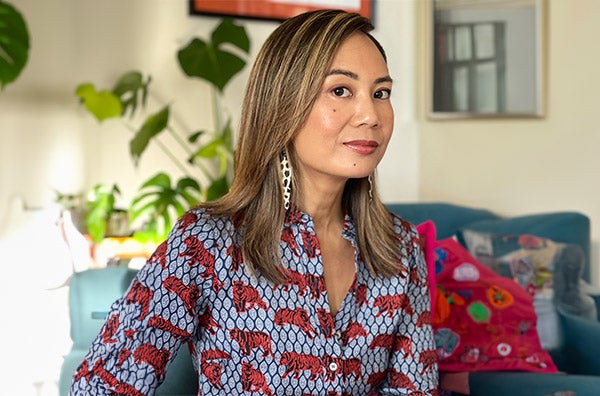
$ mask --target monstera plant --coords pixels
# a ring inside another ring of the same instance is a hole
[[[14,7],[8,3],[0,0],[0,89],[4,89],[7,84],[14,82],[21,73],[27,63],[30,45],[29,34],[26,23],[21,13]]]
[[[224,18],[212,32],[209,40],[194,38],[178,50],[176,58],[182,71],[191,80],[200,79],[209,83],[211,88],[214,126],[213,130],[202,130],[184,131],[178,130],[172,120],[173,104],[167,104],[155,111],[148,113],[139,127],[123,128],[128,131],[135,130],[129,144],[129,150],[132,161],[136,165],[150,144],[157,144],[167,157],[183,172],[184,176],[175,181],[165,172],[160,171],[142,184],[129,207],[130,221],[145,220],[135,234],[140,239],[157,241],[164,238],[173,224],[187,209],[201,201],[220,197],[228,191],[233,163],[233,144],[231,120],[225,111],[223,93],[225,86],[246,66],[250,45],[249,39],[244,27],[236,24],[232,19]],[[128,71],[118,78],[112,89],[97,89],[91,82],[80,84],[76,89],[76,94],[86,108],[99,122],[113,118],[120,118],[126,125],[134,115],[147,110],[147,99],[152,78],[139,71]],[[188,155],[183,162],[174,154],[172,149],[158,138],[167,133]],[[88,222],[106,221],[107,217],[99,219],[95,217]],[[236,48],[235,52],[231,51],[232,46]]]

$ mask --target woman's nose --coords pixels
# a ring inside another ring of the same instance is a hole
[[[371,97],[359,97],[356,101],[356,106],[353,121],[354,126],[367,126],[372,128],[379,126],[379,116],[376,105],[374,102],[375,99]]]

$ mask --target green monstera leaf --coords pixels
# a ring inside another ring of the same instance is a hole
[[[249,39],[244,28],[234,23],[232,19],[226,17],[217,28],[213,31],[210,42],[206,42],[198,38],[194,38],[189,44],[178,51],[178,58],[181,68],[188,76],[201,78],[211,83],[222,92],[224,88],[231,79],[235,75],[245,67],[246,61],[232,52],[226,50],[221,47],[225,44],[231,44],[247,54],[249,53],[250,45]]]
[[[173,187],[171,179],[167,174],[160,172],[145,182],[141,187],[138,194],[133,200],[130,206],[130,217],[132,222],[145,215],[150,216],[148,223],[144,228],[144,232],[136,233],[136,237],[143,240],[147,239],[159,241],[165,238],[177,219],[184,214],[186,210],[199,202],[201,193],[200,186],[197,181],[189,177],[182,177]]]
[[[14,82],[21,73],[27,63],[30,45],[30,41],[28,29],[25,21],[21,13],[15,8],[9,4],[0,0],[0,89],[4,89],[7,84]]]
[[[111,92],[120,99],[122,107],[122,115],[126,115],[127,111],[132,117],[137,110],[139,102],[143,108],[146,103],[148,92],[148,88],[151,81],[151,76],[148,76],[145,81],[141,72],[137,71],[130,71],[123,74],[115,84]]]

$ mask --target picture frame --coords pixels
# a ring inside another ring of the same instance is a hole
[[[429,68],[427,93],[428,97],[428,115],[430,119],[483,118],[541,118],[545,116],[546,70],[547,45],[546,41],[547,9],[546,0],[428,0],[427,18],[429,47],[427,64]]]
[[[304,12],[320,9],[329,8],[340,9],[351,12],[356,12],[368,18],[373,22],[373,4],[375,0],[303,0],[299,1],[289,0],[189,0],[190,15],[204,15],[225,16],[254,19],[281,21]]]

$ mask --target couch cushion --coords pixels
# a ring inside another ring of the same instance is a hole
[[[590,221],[588,217],[580,212],[560,212],[536,214],[498,219],[482,219],[460,226],[456,231],[456,235],[459,241],[464,244],[461,238],[462,231],[466,229],[475,231],[491,233],[501,235],[516,235],[529,234],[548,239],[561,243],[575,244],[580,246],[583,250],[585,258],[585,263],[581,277],[589,283],[591,279],[590,264]],[[437,222],[435,226],[439,226]]]
[[[529,234],[513,235],[505,235],[482,232],[465,229],[460,232],[462,241],[472,255],[479,261],[500,275],[513,279],[533,296],[535,309],[538,319],[538,329],[542,345],[546,349],[558,349],[563,345],[558,314],[558,309],[591,318],[595,317],[595,305],[592,299],[582,293],[579,287],[581,274],[585,263],[583,251],[578,245],[561,243]]]

